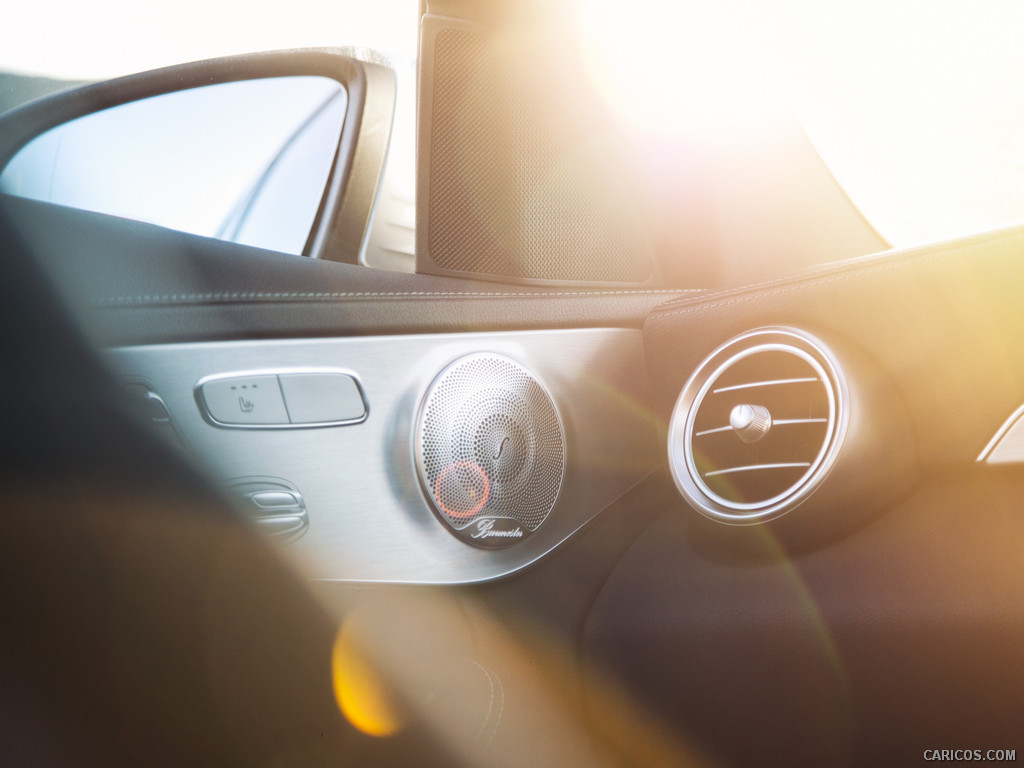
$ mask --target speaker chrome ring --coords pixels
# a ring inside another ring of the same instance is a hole
[[[455,359],[440,371],[426,390],[417,413],[413,450],[420,484],[433,512],[447,530],[466,543],[485,548],[503,548],[529,537],[547,519],[560,497],[566,466],[566,442],[562,419],[550,392],[532,372],[511,358],[495,353],[475,353]]]

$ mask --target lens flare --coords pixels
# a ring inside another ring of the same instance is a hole
[[[390,736],[400,731],[404,723],[397,706],[382,677],[362,651],[350,632],[343,626],[336,636],[332,653],[332,678],[336,701],[341,711],[352,726],[368,735],[381,738]]]
[[[485,471],[479,465],[467,460],[459,460],[448,465],[438,475],[434,488],[434,496],[442,511],[452,517],[467,519],[474,516],[483,509],[490,497],[490,482]],[[453,500],[459,504],[452,504]]]

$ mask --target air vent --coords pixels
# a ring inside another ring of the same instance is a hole
[[[677,486],[694,508],[713,519],[735,524],[762,522],[783,515],[809,496],[827,475],[841,446],[847,423],[846,387],[835,359],[821,342],[804,332],[782,328],[766,328],[738,336],[715,351],[699,367],[687,383],[676,404],[670,428],[669,447],[670,468]]]

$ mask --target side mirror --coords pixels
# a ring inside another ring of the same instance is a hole
[[[0,118],[0,192],[149,222],[188,232],[281,251],[357,263],[365,242],[388,147],[395,101],[395,78],[391,69],[330,50],[304,50],[245,55],[175,66],[74,89],[27,104]]]

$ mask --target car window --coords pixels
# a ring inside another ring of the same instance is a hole
[[[720,117],[756,131],[758,120],[781,108],[793,109],[821,157],[867,221],[893,246],[910,246],[1014,224],[1024,220],[1024,98],[1015,80],[1024,67],[1024,6],[1011,0],[988,0],[972,4],[942,0],[873,0],[841,5],[798,0],[764,3],[739,0],[697,3],[631,2],[627,14],[619,0],[566,0],[576,5],[582,43],[600,63],[598,82],[638,122],[685,130],[721,130]],[[256,12],[241,0],[186,0],[167,7],[113,0],[85,3],[51,0],[18,6],[16,22],[0,28],[0,70],[68,80],[98,79],[208,57],[289,47],[355,45],[377,49],[392,59],[399,76],[396,136],[380,196],[385,222],[375,222],[369,257],[411,264],[414,175],[414,136],[417,0],[340,1],[295,0],[285,13]]]
[[[397,82],[396,104],[392,140],[373,223],[362,259],[370,265],[412,272],[415,211],[415,68],[418,14],[418,0],[338,0],[329,4],[313,0],[295,0],[284,10],[230,0],[183,0],[170,6],[140,4],[119,0],[99,0],[77,4],[67,0],[46,0],[18,5],[15,22],[0,26],[0,92],[13,94],[0,102],[3,108],[61,88],[65,83],[100,80],[191,61],[258,51],[315,47],[354,47],[357,57],[386,62],[395,71]],[[239,235],[247,242],[255,233],[257,215],[239,223]],[[260,244],[282,249],[277,239],[271,244],[264,237]],[[280,197],[267,194],[267,205]]]
[[[0,173],[0,192],[161,225],[176,230],[294,254],[302,254],[331,169],[346,111],[346,91],[335,81],[323,76],[267,78],[216,84],[158,95],[92,113],[51,129],[26,144]]]

